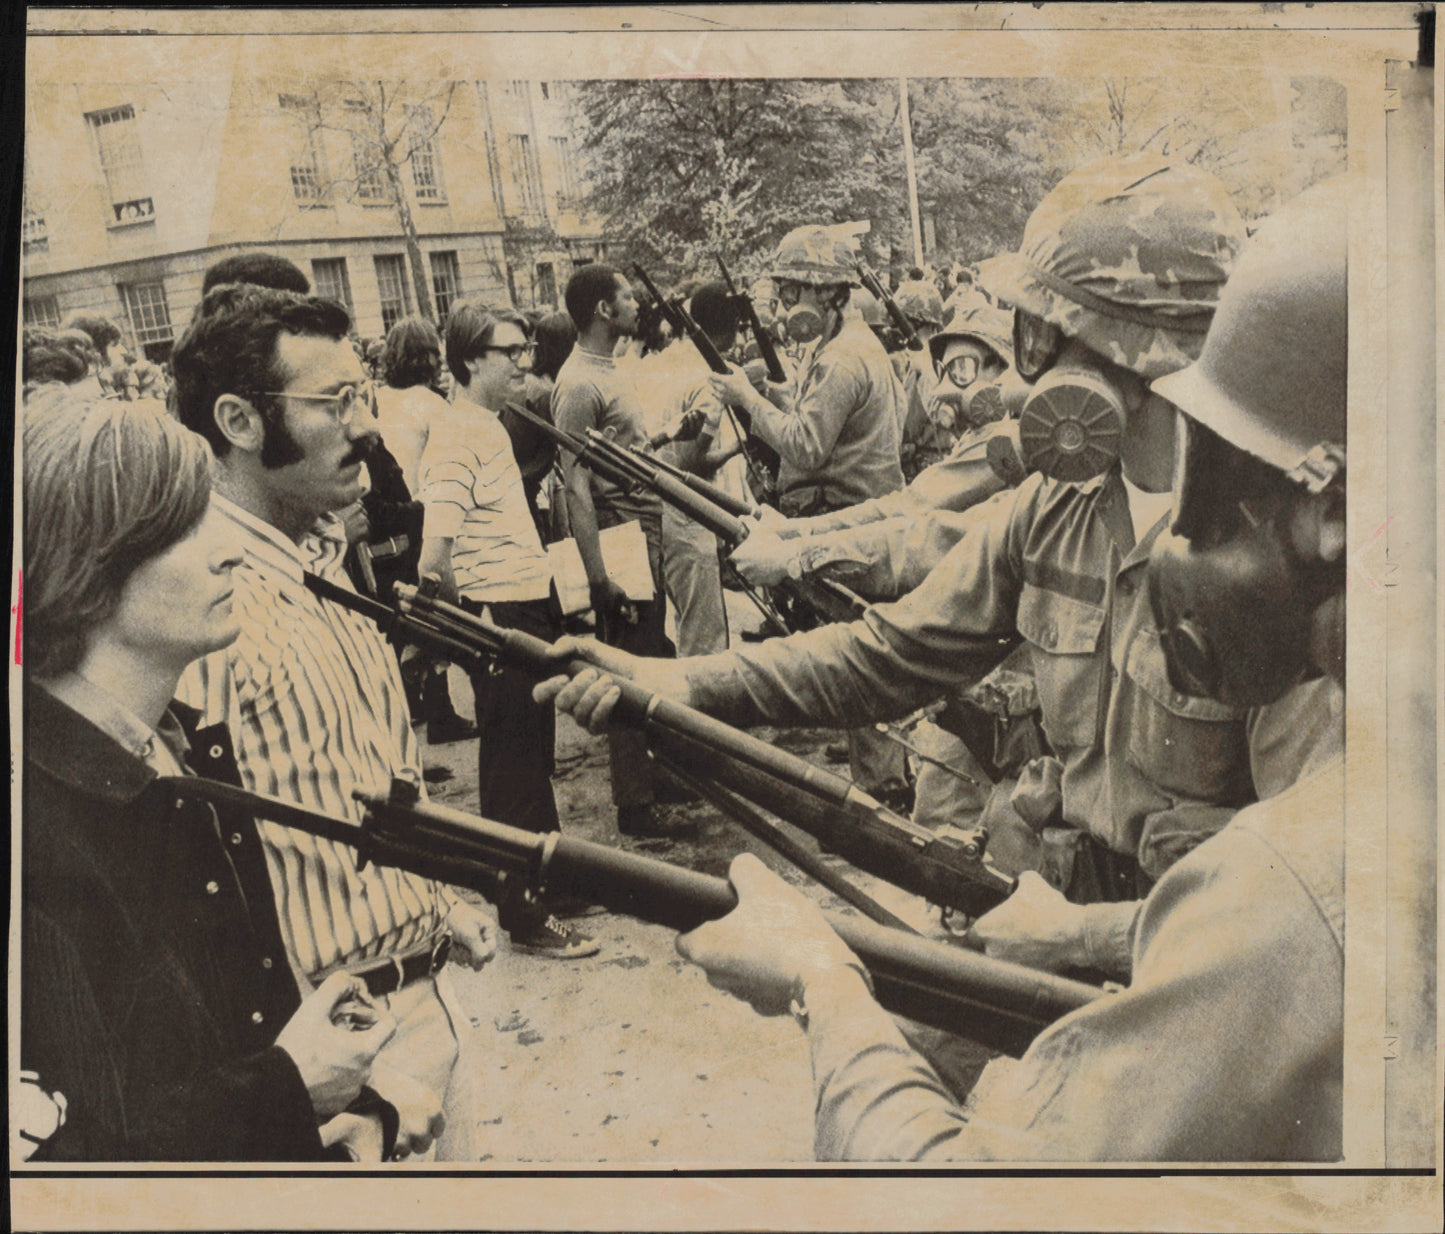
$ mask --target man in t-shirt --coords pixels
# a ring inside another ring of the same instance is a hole
[[[511,310],[494,310],[465,303],[453,307],[446,328],[446,359],[457,384],[456,400],[435,417],[419,467],[419,497],[425,509],[420,573],[440,576],[442,598],[478,614],[487,609],[493,622],[551,642],[560,635],[560,614],[551,594],[551,572],[530,511],[510,438],[497,413],[509,401],[521,401],[532,350],[523,317]],[[534,832],[557,831],[559,823],[550,777],[555,765],[555,711],[531,700],[531,679],[514,666],[500,664],[472,676],[479,740],[479,812],[486,817]],[[578,958],[598,952],[597,942],[576,933],[537,904],[524,899],[516,882],[501,894],[500,922],[517,950],[557,958]]]
[[[592,603],[604,641],[639,656],[670,655],[665,632],[665,606],[661,568],[661,502],[649,492],[629,493],[580,467],[565,453],[562,460],[569,518],[592,592]],[[566,285],[565,302],[578,331],[577,344],[559,372],[552,397],[553,419],[559,428],[581,437],[590,429],[612,433],[619,446],[647,446],[644,412],[632,382],[616,368],[612,354],[619,340],[632,337],[637,330],[638,306],[629,282],[610,266],[595,262],[579,269]],[[619,832],[628,837],[676,837],[680,827],[658,813],[645,738],[636,731],[609,732],[611,785]],[[631,521],[640,522],[645,537],[655,593],[650,601],[633,601],[610,575],[601,553],[599,531]]]

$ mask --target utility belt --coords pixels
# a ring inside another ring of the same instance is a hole
[[[438,973],[447,964],[453,936],[446,930],[440,930],[429,938],[405,953],[363,963],[346,971],[363,980],[370,995],[378,998],[387,996]]]

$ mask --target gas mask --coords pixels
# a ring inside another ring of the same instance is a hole
[[[1051,478],[1066,482],[1083,482],[1107,471],[1118,457],[1127,416],[1124,396],[1103,368],[1091,364],[1077,347],[1062,363],[1058,359],[1067,347],[1067,338],[1057,326],[1022,310],[1015,312],[1014,328],[1015,364],[1021,377],[1035,383],[1019,414],[1019,457],[1025,472],[1038,471]]]
[[[1344,586],[1344,562],[1306,561],[1291,541],[1289,521],[1304,490],[1279,472],[1182,415],[1179,419],[1175,489],[1177,505],[1173,526],[1155,542],[1148,566],[1150,597],[1172,687],[1185,694],[1211,698],[1238,707],[1261,706],[1278,698],[1309,672],[1311,631],[1317,608]]]
[[[801,299],[787,311],[785,321],[788,338],[794,342],[805,344],[813,342],[824,332],[825,322],[823,311],[810,300]]]

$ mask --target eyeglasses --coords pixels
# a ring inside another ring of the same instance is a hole
[[[536,346],[533,342],[507,346],[483,345],[483,351],[505,354],[512,363],[520,365],[524,359],[529,361],[535,356]]]
[[[345,427],[351,423],[359,406],[364,406],[374,418],[376,414],[375,384],[369,380],[354,384],[343,386],[334,394],[287,391],[272,392],[258,391],[253,393],[265,396],[324,401],[332,404],[330,410],[340,426]]]

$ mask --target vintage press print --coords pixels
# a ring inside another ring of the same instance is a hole
[[[679,9],[31,10],[25,50],[17,351],[9,1045],[10,1179],[17,1228],[1263,1228],[1430,1229],[1439,1186],[1436,916],[1435,262],[1439,181],[1432,40],[1411,6],[714,6]]]

